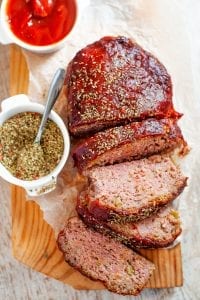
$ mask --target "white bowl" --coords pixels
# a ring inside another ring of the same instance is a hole
[[[25,42],[18,38],[12,31],[8,22],[8,17],[6,12],[7,4],[8,0],[3,0],[1,5],[0,14],[0,42],[3,44],[7,44],[14,43],[18,45],[23,48],[32,52],[39,53],[41,54],[54,52],[62,48],[66,43],[66,42],[72,34],[77,23],[79,17],[78,0],[74,0],[76,5],[76,18],[74,22],[73,26],[70,32],[62,39],[55,43],[45,46],[35,46]]]
[[[60,129],[62,133],[64,142],[64,151],[61,159],[59,163],[56,167],[51,173],[46,176],[42,177],[39,179],[31,181],[26,181],[19,179],[15,177],[0,163],[0,176],[7,181],[15,185],[21,186],[27,191],[28,195],[32,196],[36,196],[47,193],[55,189],[57,181],[57,177],[63,168],[68,158],[70,150],[70,140],[68,131],[63,121],[56,112],[52,111],[49,117],[51,120],[55,122]],[[0,125],[2,125],[6,120],[15,115],[22,112],[37,112],[43,114],[44,110],[44,106],[35,102],[31,102],[27,96],[23,94],[20,94],[3,100],[1,105],[2,111],[0,114]]]

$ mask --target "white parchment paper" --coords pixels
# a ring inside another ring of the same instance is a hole
[[[185,237],[190,229],[188,222],[197,208],[198,200],[200,193],[200,186],[199,182],[200,176],[198,172],[200,168],[199,157],[200,151],[197,145],[200,145],[200,124],[199,120],[200,110],[200,102],[197,101],[197,90],[191,66],[192,60],[191,53],[192,41],[187,24],[187,5],[182,6],[182,1],[170,0],[122,0],[90,0],[79,0],[80,6],[80,19],[73,34],[69,39],[65,47],[56,53],[45,55],[39,55],[24,51],[27,60],[30,73],[29,95],[32,100],[38,102],[45,102],[47,91],[53,75],[58,67],[66,67],[69,62],[78,50],[106,35],[124,35],[137,41],[142,47],[151,52],[165,65],[172,78],[174,94],[174,103],[176,110],[185,114],[179,122],[186,140],[192,148],[190,153],[181,163],[183,171],[189,178],[188,186],[180,197],[179,208],[181,212],[184,226],[184,231]],[[51,193],[34,200],[40,205],[44,213],[44,218],[53,228],[56,234],[66,219],[75,213],[74,206],[78,192],[82,186],[82,180],[72,166],[72,159],[70,158],[59,179],[57,189]],[[62,108],[58,106],[58,111]]]

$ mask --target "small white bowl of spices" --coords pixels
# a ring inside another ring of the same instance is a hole
[[[68,158],[70,150],[70,140],[68,131],[64,123],[60,117],[56,112],[52,111],[47,122],[39,147],[36,145],[33,146],[34,140],[38,130],[44,110],[44,106],[30,101],[26,95],[20,94],[3,100],[1,105],[2,111],[0,114],[0,176],[10,183],[23,187],[30,196],[36,196],[50,192],[56,187],[57,177],[64,166]]]

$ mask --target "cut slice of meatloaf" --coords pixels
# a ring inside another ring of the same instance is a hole
[[[96,133],[95,135],[86,139],[74,149],[73,156],[76,165],[80,171],[90,168],[96,165],[106,165],[133,159],[137,159],[161,152],[162,151],[169,151],[182,146],[187,145],[183,138],[180,128],[179,128],[175,119],[163,119],[159,120],[153,119],[148,119],[140,122],[136,122],[126,125],[108,129],[104,131]]]
[[[124,124],[128,122],[142,120],[150,117],[161,118],[177,118],[182,115],[174,111],[172,100],[172,85],[170,76],[164,66],[152,55],[143,49],[137,44],[131,40],[125,37],[104,37],[98,41],[84,48],[77,53],[68,66],[66,78],[66,93],[68,104],[69,129],[72,134],[77,135],[101,130],[101,129],[118,125]]]
[[[166,247],[172,244],[175,240],[180,234],[182,230],[181,230],[179,214],[176,210],[173,209],[171,205],[169,205],[159,210],[160,211],[156,214],[143,220],[136,222],[131,222],[123,224],[118,224],[111,222],[99,221],[95,216],[90,213],[88,209],[84,199],[79,199],[78,203],[76,208],[78,213],[82,219],[87,225],[92,227],[96,230],[104,234],[111,236],[127,245],[132,248],[159,248]]]
[[[64,229],[60,233],[57,240],[59,248],[63,252],[65,260],[73,267],[79,270],[80,272],[94,280],[98,280],[102,281],[108,290],[121,294],[128,295],[137,295],[146,285],[154,269],[154,265],[149,261],[137,254],[122,244],[89,228],[78,218],[74,217],[69,220]]]
[[[156,212],[160,208],[176,198],[182,191],[185,186],[186,186],[187,178],[183,176],[178,166],[176,166],[170,157],[166,155],[157,155],[139,160],[101,167],[95,167],[87,171],[89,183],[88,187],[83,191],[81,192],[80,197],[85,198],[88,203],[88,210],[100,220],[106,221],[111,220],[117,222],[137,221],[145,218]]]

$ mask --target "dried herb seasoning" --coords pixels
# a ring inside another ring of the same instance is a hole
[[[7,120],[0,128],[0,162],[16,177],[23,180],[35,180],[48,174],[58,165],[62,156],[64,148],[64,142],[62,134],[59,128],[52,120],[48,119],[41,141],[40,145],[34,143],[35,138],[42,118],[41,114],[33,112],[24,112],[16,115]]]

